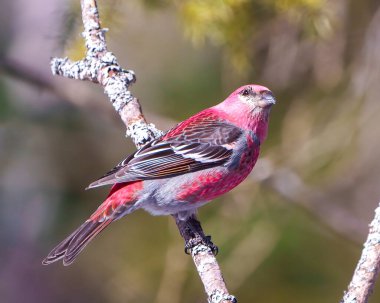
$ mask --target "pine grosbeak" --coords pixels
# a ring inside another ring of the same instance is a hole
[[[62,259],[65,266],[71,264],[88,243],[99,233],[110,224],[137,209],[141,208],[154,215],[176,215],[181,220],[185,220],[194,214],[199,207],[234,188],[246,178],[253,168],[259,155],[260,145],[266,139],[270,109],[275,100],[269,88],[258,85],[246,85],[236,90],[220,104],[204,110],[177,125],[161,137],[147,144],[118,164],[115,168],[98,180],[90,184],[89,188],[105,185],[113,185],[109,195],[89,219],[50,252],[42,263],[46,265]]]

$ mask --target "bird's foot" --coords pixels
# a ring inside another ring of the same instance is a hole
[[[204,233],[200,223],[197,219],[195,215],[189,216],[186,220],[182,220],[175,214],[176,223],[178,227],[181,234],[185,241],[185,246],[184,250],[186,254],[191,254],[193,248],[201,244],[209,248],[215,256],[218,254],[218,248],[211,240],[211,236],[206,236]]]
[[[201,244],[207,246],[212,252],[215,256],[217,255],[219,250],[217,246],[211,241],[211,236],[205,236],[196,235],[196,236],[191,238],[186,241],[185,242],[185,246],[184,250],[186,254],[191,254],[192,249],[197,246]]]

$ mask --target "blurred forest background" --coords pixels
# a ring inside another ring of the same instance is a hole
[[[205,230],[220,248],[218,257],[230,291],[242,302],[290,303],[299,302],[318,303],[339,302],[356,266],[373,212],[380,198],[380,2],[376,0],[197,0],[191,1],[157,0],[99,1],[102,24],[110,29],[107,36],[110,50],[116,53],[122,66],[136,71],[138,80],[131,90],[139,98],[148,119],[162,129],[224,99],[234,88],[247,83],[259,83],[272,89],[278,101],[272,111],[269,136],[263,147],[261,159],[247,181],[230,193],[199,210]],[[40,262],[52,248],[86,219],[104,198],[108,189],[83,190],[89,183],[107,171],[135,148],[125,137],[125,129],[100,87],[89,83],[53,77],[48,64],[51,56],[69,56],[73,59],[80,59],[84,52],[79,0],[0,0],[0,242],[0,302],[134,302],[175,303],[206,302],[203,288],[190,258],[183,253],[183,243],[171,217],[151,217],[141,210],[114,224],[97,238],[80,256],[73,266],[65,268],[59,263],[44,268]],[[371,302],[380,302],[380,289],[378,284]]]

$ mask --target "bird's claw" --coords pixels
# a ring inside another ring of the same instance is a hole
[[[184,252],[189,255],[191,254],[192,249],[200,244],[207,246],[211,250],[215,257],[218,254],[219,250],[217,246],[211,241],[211,236],[204,236],[204,238],[200,237],[201,236],[197,236],[195,237],[190,239],[185,243]]]

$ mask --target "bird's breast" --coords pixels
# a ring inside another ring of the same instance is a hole
[[[198,172],[186,181],[179,185],[176,200],[183,201],[194,203],[201,201],[209,201],[231,190],[243,181],[249,174],[252,170],[256,162],[259,155],[259,145],[250,134],[248,134],[246,140],[234,154],[232,159],[225,166],[218,168],[214,168]]]

